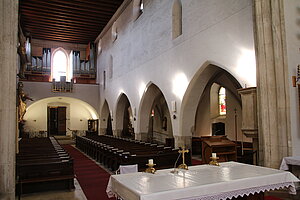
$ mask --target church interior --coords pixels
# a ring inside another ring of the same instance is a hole
[[[35,0],[3,0],[0,5],[1,27],[0,57],[2,61],[0,77],[0,200],[27,199],[74,199],[79,200],[114,199],[118,196],[125,200],[144,199],[232,199],[257,200],[299,199],[300,151],[300,0],[294,0],[87,0],[41,1]],[[210,167],[219,170],[235,170],[238,175],[226,171],[228,176],[210,186],[216,189],[220,187],[219,194],[199,193],[201,186],[193,178],[196,172],[214,180]],[[122,171],[121,166],[134,166],[137,172],[142,172],[147,179],[140,180],[134,175],[127,180],[125,174],[113,175]],[[170,181],[180,188],[181,193],[172,190],[165,185],[154,187],[155,183],[166,181],[171,176]],[[242,188],[243,184],[237,183],[253,178],[256,171],[261,171],[252,188]],[[166,177],[147,184],[148,178],[175,168]],[[264,179],[269,169],[271,174],[285,175],[290,180]],[[181,172],[192,179],[181,185],[173,176],[179,176]],[[144,182],[147,186],[139,187],[140,191],[126,191],[134,187],[135,180]],[[223,182],[230,182],[238,181],[228,191],[221,187]],[[228,197],[231,190],[241,192]],[[269,185],[262,185],[260,178],[267,181]],[[288,193],[287,188],[295,190],[293,194]],[[253,192],[253,187],[261,190]],[[126,183],[133,185],[126,187]]]

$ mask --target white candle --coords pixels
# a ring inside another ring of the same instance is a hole
[[[153,159],[149,159],[148,162],[148,164],[153,165]]]
[[[216,158],[217,157],[216,153],[212,153],[212,158]]]

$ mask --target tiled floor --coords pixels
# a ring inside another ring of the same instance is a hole
[[[75,187],[75,189],[71,191],[66,190],[58,191],[41,192],[39,193],[26,194],[22,195],[21,200],[87,200],[77,180],[75,179],[74,183]]]

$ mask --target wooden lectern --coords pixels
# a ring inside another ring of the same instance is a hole
[[[203,164],[207,164],[211,161],[210,157],[212,156],[212,153],[216,153],[219,158],[218,162],[234,161],[238,160],[237,159],[236,145],[235,142],[231,141],[225,136],[204,136],[206,137],[202,137],[202,160]]]

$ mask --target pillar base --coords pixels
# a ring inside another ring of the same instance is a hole
[[[192,145],[192,136],[174,136],[175,142],[175,148],[184,147],[186,148],[184,149],[190,149],[191,151]]]
[[[147,141],[147,139],[148,133],[137,133],[136,132],[135,137],[136,140]]]

